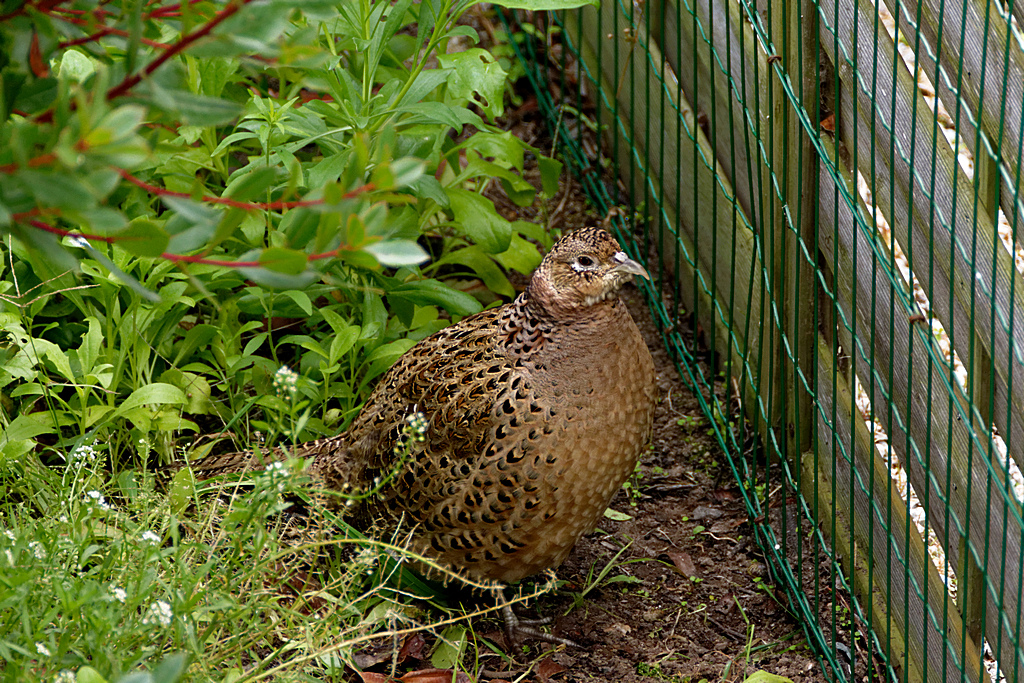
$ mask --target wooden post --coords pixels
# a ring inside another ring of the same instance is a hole
[[[961,537],[959,564],[957,571],[958,587],[957,600],[968,634],[976,641],[980,641],[985,609],[985,574],[970,553],[966,537]],[[968,391],[974,406],[981,416],[981,422],[990,430],[993,423],[991,398],[992,394],[992,364],[990,355],[986,350],[987,344],[982,342],[977,326],[975,326],[974,358],[970,359]],[[978,192],[978,201],[993,223],[997,224],[999,200],[999,161],[988,152],[988,146],[981,144],[975,157],[975,169]],[[965,481],[954,482],[954,486],[965,487]]]

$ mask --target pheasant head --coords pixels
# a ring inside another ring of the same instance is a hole
[[[637,262],[629,258],[611,233],[600,228],[585,228],[566,235],[553,246],[533,276],[526,290],[531,307],[551,317],[563,319],[584,315],[594,306],[615,299],[620,288],[635,275],[650,279],[647,271]]]

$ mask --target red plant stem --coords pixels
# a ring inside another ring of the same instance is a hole
[[[60,43],[59,47],[63,49],[87,43],[96,41],[108,35],[115,35],[123,37],[130,37],[130,33],[123,30],[108,27],[90,35]],[[160,49],[170,49],[170,45],[146,39],[140,39],[142,43],[148,46]],[[86,22],[80,22],[76,20],[67,20],[71,23],[80,23],[85,24]]]
[[[230,268],[263,267],[274,261],[235,261],[211,259],[200,256],[164,253],[159,257],[175,263],[181,262]],[[72,237],[108,243],[114,243],[118,241],[117,237],[67,231],[36,220],[30,220],[29,224],[38,229],[64,237]],[[341,246],[333,250],[308,256],[310,261],[339,256],[340,252],[352,250],[346,246]]]
[[[201,200],[208,203],[217,204],[249,210],[275,210],[322,205],[325,200],[306,200],[267,202],[243,202],[227,198],[204,195]],[[161,196],[170,196],[182,198],[192,198],[190,193],[172,191],[149,184],[137,178],[124,169],[117,169],[118,173],[126,180],[154,195]],[[353,198],[376,188],[372,183],[367,183],[343,195],[344,200]]]
[[[193,43],[211,33],[213,29],[228,18],[236,13],[244,6],[248,4],[253,0],[235,0],[211,20],[200,28],[181,38],[141,71],[125,77],[119,84],[108,91],[106,97],[111,100],[124,95],[145,78],[150,75],[168,60],[183,51]]]

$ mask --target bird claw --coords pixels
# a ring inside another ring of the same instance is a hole
[[[551,617],[535,620],[520,620],[515,614],[510,605],[506,605],[501,608],[504,619],[506,644],[509,649],[516,647],[524,637],[528,637],[558,645],[562,645],[566,647],[579,647],[578,643],[570,639],[561,637],[540,630],[534,627],[552,623]]]

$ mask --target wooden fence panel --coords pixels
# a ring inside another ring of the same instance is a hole
[[[896,3],[893,13],[905,38],[914,46],[916,25],[929,46],[921,45],[916,51],[917,63],[927,73],[947,111],[954,117],[960,108],[956,94],[962,97],[975,116],[980,112],[981,127],[991,141],[998,146],[1010,180],[1001,177],[1007,202],[1014,197],[1024,200],[1024,180],[1018,172],[1021,162],[1022,127],[1024,123],[1024,51],[995,0],[967,0],[952,4],[939,0],[920,0],[914,4]],[[960,136],[976,157],[985,151],[977,149],[975,130],[968,117],[962,114],[956,119]],[[947,77],[936,78],[936,53]]]
[[[961,652],[962,626],[957,618],[946,619],[945,632],[939,630],[935,612],[949,596],[928,554],[924,541],[906,515],[905,505],[880,460],[876,457],[874,439],[860,416],[844,374],[836,368],[833,348],[821,342],[818,348],[818,387],[829,389],[820,392],[817,410],[819,459],[804,458],[800,485],[805,496],[827,515],[818,522],[842,557],[844,571],[881,641],[885,655],[903,682],[938,681],[965,668],[971,682],[989,683],[983,668],[979,677],[980,650],[968,636]],[[873,491],[864,486],[870,480],[877,482]]]
[[[645,186],[664,192],[659,199],[664,209],[668,244],[678,241],[685,267],[679,283],[685,300],[698,302],[698,311],[703,329],[715,331],[718,348],[727,350],[729,362],[739,375],[749,419],[762,426],[767,424],[766,407],[760,397],[771,395],[767,342],[758,347],[760,340],[770,338],[770,314],[756,280],[762,275],[755,237],[733,199],[735,195],[715,161],[714,151],[696,124],[696,116],[680,93],[674,74],[669,68],[647,71],[665,64],[655,45],[648,46],[650,56],[641,51],[635,54],[629,36],[611,31],[618,3],[604,2],[599,9],[589,7],[582,9],[580,27],[569,21],[565,29],[592,73],[600,73],[602,91],[616,94],[619,115],[628,143],[620,146],[619,164],[625,169],[637,162],[646,173],[637,173],[631,193],[643,198]],[[663,146],[666,168],[655,168],[642,151]],[[670,103],[665,111],[645,106],[648,101],[660,101],[663,92]],[[709,210],[676,213],[670,208],[694,204]],[[597,59],[597,49],[610,53],[617,48],[620,57]],[[611,117],[615,102],[602,105],[603,115]],[[637,34],[648,35],[642,21],[634,28]],[[620,125],[609,118],[603,123]],[[679,184],[662,179],[679,179]],[[666,262],[671,271],[675,263]],[[673,255],[664,252],[666,261]]]
[[[686,99],[706,120],[711,143],[723,173],[729,178],[745,214],[759,223],[764,219],[759,200],[762,186],[769,182],[770,175],[757,148],[756,138],[762,135],[763,116],[758,115],[762,104],[767,102],[758,82],[769,77],[770,72],[762,52],[758,50],[752,29],[741,13],[739,3],[724,0],[667,0],[663,3],[652,3],[652,21],[660,28],[653,33],[664,38],[659,46],[680,81]]]
[[[960,420],[949,418],[957,412],[944,385],[929,394],[920,388],[931,372],[938,374],[927,352],[929,329],[920,335],[896,298],[884,264],[873,263],[872,244],[854,222],[853,214],[844,200],[835,201],[833,193],[823,189],[820,207],[825,218],[820,225],[822,250],[836,255],[835,296],[847,323],[840,323],[840,340],[852,357],[854,371],[871,362],[874,378],[861,377],[864,388],[873,390],[871,398],[877,412],[874,419],[884,422],[891,446],[897,453],[919,498],[927,504],[928,519],[940,541],[947,539],[946,558],[955,565],[960,557],[958,525],[970,529],[971,542],[982,558],[986,558],[991,578],[998,586],[1002,580],[1010,587],[1002,604],[991,595],[986,612],[988,637],[1003,633],[1000,608],[1014,616],[1020,597],[1018,567],[1011,566],[1000,572],[1000,559],[1004,543],[1008,558],[1020,557],[1022,531],[1013,514],[989,511],[984,495],[989,479],[984,453],[973,452],[969,427]],[[833,183],[831,176],[825,172],[820,183],[824,189]],[[857,340],[852,339],[848,325],[857,330]],[[990,534],[988,547],[984,546],[986,527]],[[948,490],[943,487],[946,481],[955,483]],[[955,525],[946,529],[947,518]],[[819,391],[819,398],[827,395],[828,391]],[[909,443],[914,452],[906,452]],[[886,408],[893,413],[890,421]],[[968,491],[975,492],[969,501]]]
[[[855,159],[864,174],[893,179],[874,186],[876,205],[889,209],[893,234],[909,256],[912,270],[920,276],[932,275],[924,287],[940,293],[931,304],[950,333],[951,344],[964,359],[970,360],[969,347],[976,321],[1024,320],[1020,289],[1009,287],[1013,266],[1009,255],[996,239],[991,221],[981,212],[975,215],[971,201],[972,187],[941,138],[932,145],[930,115],[909,72],[896,67],[897,81],[892,82],[892,67],[874,70],[877,80],[866,94],[865,84],[840,62],[840,124],[836,130],[848,153],[861,149],[864,158]],[[1024,674],[1024,655],[1008,639],[1022,630],[1020,551],[1019,505],[1009,501],[992,515],[979,494],[974,496],[970,510],[971,547],[988,571],[991,584],[986,618],[988,636],[1008,661],[1010,670]],[[1024,450],[1024,382],[1011,380],[1024,344],[1024,327],[1018,325],[1008,334],[998,327],[992,335],[979,335],[994,359],[995,422],[1015,460],[1021,463]],[[893,64],[894,46],[886,35],[874,35],[873,4],[861,1],[857,12],[852,5],[841,5],[838,17],[830,13],[836,6],[823,6],[824,22],[841,36],[861,36],[861,45],[846,47],[844,55],[877,54],[879,64]],[[970,474],[976,491],[986,491],[991,484],[986,462],[981,461]],[[956,228],[956,233],[941,229],[932,231],[927,221],[935,214]],[[927,151],[916,158],[912,169],[907,162],[907,145]],[[989,535],[1006,540],[1008,563],[1002,560],[1002,544],[991,539],[985,548],[986,528]],[[919,178],[933,179],[930,198],[916,182]],[[971,255],[963,251],[975,232],[978,249]],[[912,117],[914,99],[919,119],[916,126]],[[1013,621],[1002,624],[1000,609]],[[826,49],[833,50],[830,41],[822,39]],[[894,121],[882,118],[896,111]],[[895,144],[900,154],[890,153]],[[1006,480],[999,482],[1006,492]]]
[[[893,235],[909,258],[911,269],[921,278],[926,291],[938,292],[930,305],[944,325],[953,347],[966,364],[971,361],[970,346],[977,322],[997,321],[997,327],[991,335],[980,335],[994,361],[994,418],[1014,459],[1024,470],[1024,368],[1020,367],[1024,350],[1024,326],[1016,325],[1009,335],[998,324],[1012,320],[1024,321],[1024,286],[1010,287],[1011,277],[1016,279],[1010,254],[999,244],[992,221],[982,212],[973,211],[974,188],[940,134],[933,140],[937,126],[912,77],[902,64],[866,71],[874,76],[875,83],[864,83],[864,71],[855,75],[846,62],[847,55],[876,55],[879,64],[893,65],[896,47],[884,31],[875,34],[874,6],[870,0],[860,0],[856,3],[839,4],[839,15],[835,17],[836,4],[822,4],[822,43],[832,60],[837,60],[832,40],[826,39],[825,32],[835,31],[841,36],[859,36],[860,45],[843,46],[837,62],[841,89],[836,131],[848,154],[860,153],[856,162],[865,176],[886,179],[872,186],[876,207],[886,209]],[[919,152],[909,165],[911,147]],[[968,252],[971,244],[978,245],[973,254]]]

